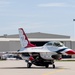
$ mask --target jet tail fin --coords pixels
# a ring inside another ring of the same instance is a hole
[[[35,45],[31,44],[29,40],[28,39],[28,38],[25,33],[23,29],[24,28],[19,28],[19,34],[21,45],[21,46],[26,48],[29,47],[35,47]]]

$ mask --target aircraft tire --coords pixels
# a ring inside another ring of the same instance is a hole
[[[31,65],[31,63],[27,63],[27,68],[31,68],[32,63]]]
[[[55,68],[55,64],[53,64],[53,68]]]
[[[48,68],[49,66],[49,64],[45,65],[45,68]]]

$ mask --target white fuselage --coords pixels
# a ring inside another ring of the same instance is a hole
[[[23,52],[27,53],[25,52],[29,53],[36,52],[34,53],[39,53],[42,58],[45,59],[54,59],[50,56],[55,55],[58,53],[54,52],[58,50],[58,48],[54,48],[50,47],[52,48],[41,46],[43,47],[38,47],[26,48],[20,50],[21,54],[22,52],[25,53]],[[22,56],[22,58],[27,60],[29,57],[30,56]]]

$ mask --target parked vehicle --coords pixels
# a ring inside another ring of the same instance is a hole
[[[1,56],[1,59],[4,60],[13,60],[22,59],[22,58],[16,55],[12,54],[5,54]]]

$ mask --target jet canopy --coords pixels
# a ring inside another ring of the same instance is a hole
[[[55,41],[51,41],[45,44],[47,46],[52,46],[61,47],[65,46],[60,42]]]

